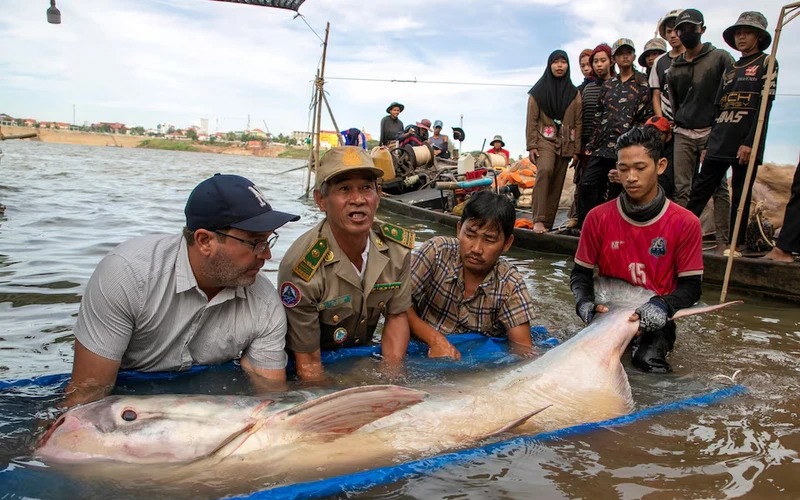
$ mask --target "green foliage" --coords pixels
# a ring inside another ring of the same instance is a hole
[[[196,152],[201,150],[197,147],[191,144],[191,142],[165,139],[149,139],[142,142],[136,147],[148,149],[155,149],[177,151],[185,151]]]
[[[140,126],[136,126],[129,129],[131,134],[134,135],[144,135],[145,131],[144,127]]]
[[[185,134],[189,139],[193,141],[197,141],[198,137],[197,131],[195,129],[189,128],[191,129],[187,129]]]
[[[379,145],[379,141],[377,140],[368,140],[367,143],[367,150],[370,151]]]
[[[306,160],[309,158],[309,149],[292,148],[288,148],[277,156],[281,158],[299,159]]]

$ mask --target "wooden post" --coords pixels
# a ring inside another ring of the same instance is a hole
[[[720,303],[725,301],[736,248],[738,241],[738,235],[742,221],[742,215],[752,176],[761,143],[770,91],[774,78],[774,73],[777,50],[783,26],[796,17],[797,12],[784,22],[787,12],[800,8],[800,1],[782,7],[776,28],[765,81],[761,96],[761,101],[754,141],[744,182],[744,186],[737,211],[733,231],[733,239],[726,266],[720,298]]]
[[[322,105],[324,98],[324,78],[330,25],[328,21],[326,24],[325,36],[323,44],[323,50],[321,68],[317,75],[316,82],[317,88],[316,111],[316,128],[314,152],[313,154],[314,160],[314,164],[315,182],[319,166],[320,158],[320,145]],[[305,194],[306,198],[311,190],[310,177],[309,179],[308,189]]]

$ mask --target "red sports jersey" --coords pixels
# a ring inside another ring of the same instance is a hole
[[[624,215],[618,198],[600,205],[589,212],[583,226],[574,262],[588,268],[598,267],[600,276],[622,279],[634,285],[644,287],[660,295],[668,295],[676,289],[678,277],[703,274],[702,233],[699,219],[689,211],[668,200],[659,215],[645,223],[636,222]]]

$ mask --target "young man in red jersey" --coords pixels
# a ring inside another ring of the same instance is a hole
[[[587,325],[596,314],[609,311],[605,305],[595,303],[593,273],[596,266],[600,276],[620,279],[652,291],[657,294],[636,310],[629,320],[640,321],[640,335],[633,341],[632,360],[635,367],[647,372],[667,373],[673,370],[665,358],[675,342],[675,323],[669,320],[677,310],[693,305],[700,298],[703,267],[701,226],[698,218],[690,212],[667,199],[657,177],[667,168],[667,161],[661,154],[663,145],[659,131],[653,127],[635,127],[617,140],[617,168],[624,191],[618,198],[599,205],[588,213],[581,234],[569,285],[577,299],[576,312]]]

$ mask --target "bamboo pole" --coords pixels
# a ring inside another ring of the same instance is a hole
[[[325,36],[323,44],[323,50],[321,68],[318,73],[316,81],[318,96],[316,102],[316,131],[314,153],[314,166],[315,180],[319,168],[320,156],[321,129],[322,109],[322,104],[324,97],[324,78],[328,43],[330,26],[330,22],[326,22]],[[306,192],[306,198],[310,189],[310,178],[308,188]]]
[[[312,111],[312,124],[311,137],[315,139],[315,144],[318,144],[317,135],[318,110],[320,105],[319,100],[318,84],[319,78],[319,69],[317,71],[314,82],[314,88],[312,104],[313,104]],[[300,198],[307,199],[311,188],[311,182],[312,164],[314,169],[316,173],[316,154],[319,150],[313,145],[311,145],[307,164],[308,170],[303,193]]]
[[[761,100],[756,131],[744,183],[744,188],[741,194],[733,231],[733,240],[727,261],[720,298],[720,302],[725,302],[736,248],[738,241],[738,236],[742,221],[742,216],[747,195],[750,188],[750,183],[752,178],[758,151],[761,145],[770,90],[774,79],[775,64],[777,51],[783,26],[795,18],[798,14],[795,13],[785,21],[787,11],[793,11],[800,8],[800,1],[782,7],[776,28],[765,81],[761,96]]]

